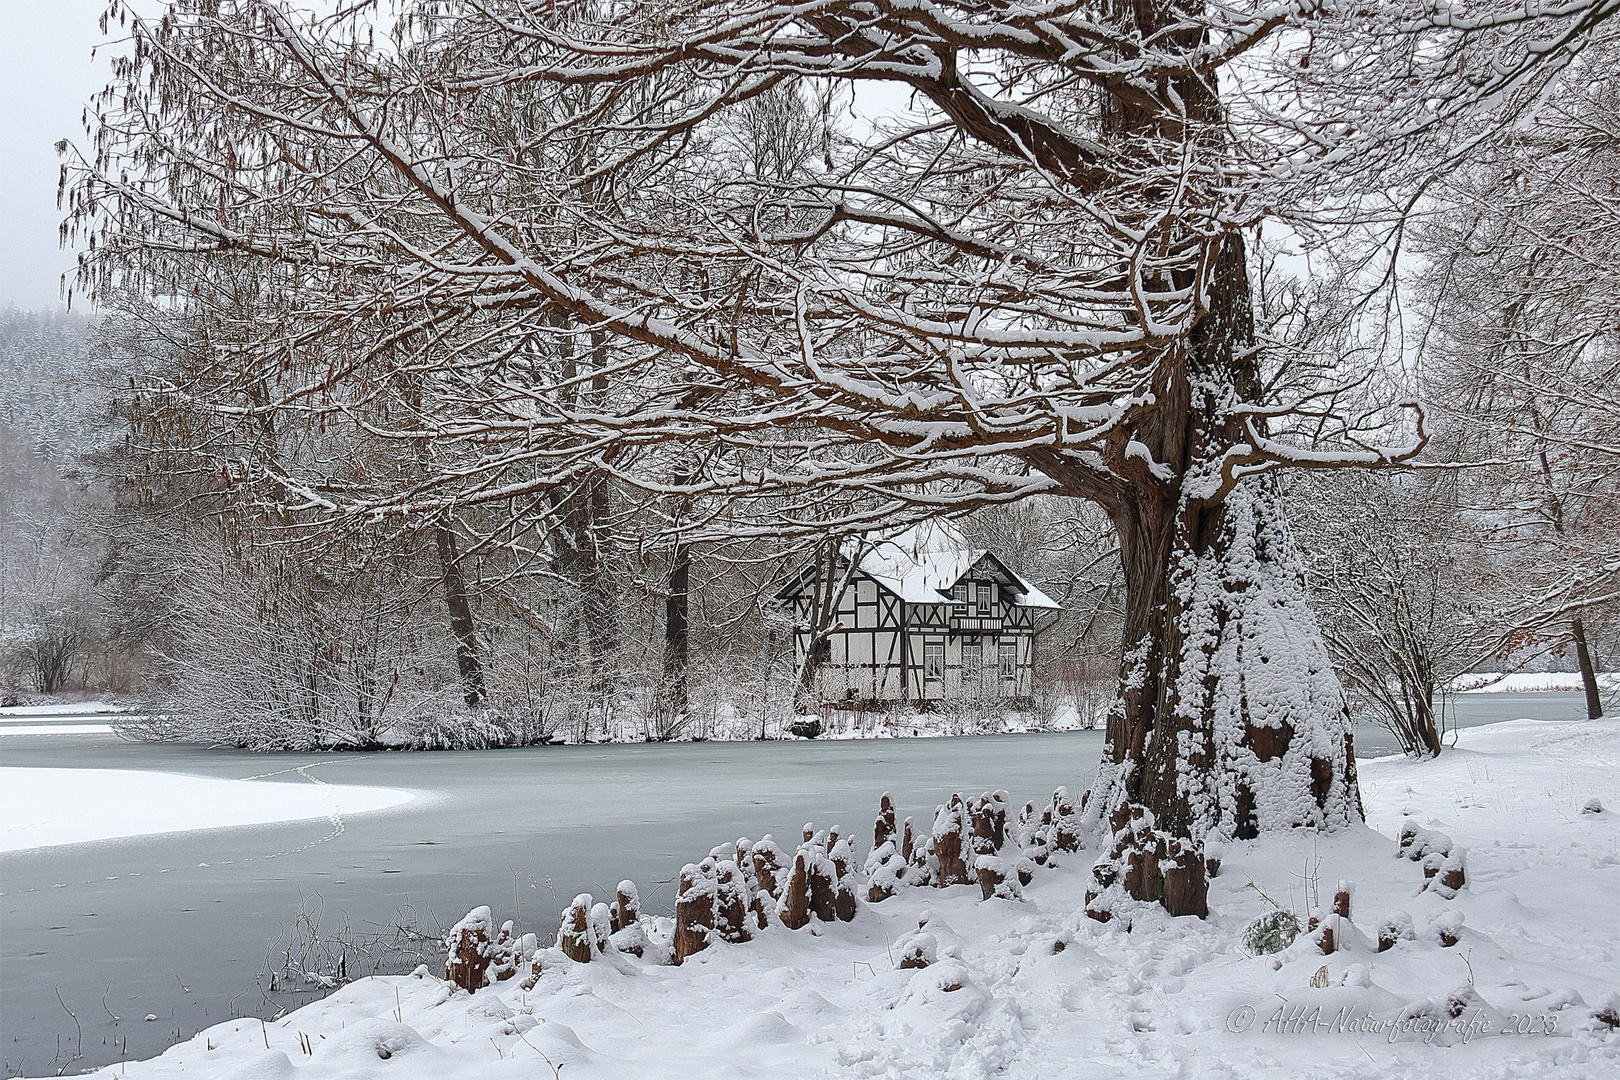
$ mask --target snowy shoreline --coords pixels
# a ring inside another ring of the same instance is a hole
[[[541,975],[531,990],[509,981],[468,996],[428,974],[363,979],[272,1023],[238,1019],[212,1027],[154,1059],[99,1073],[153,1080],[179,1076],[285,1078],[432,1076],[443,1079],[555,1076],[783,1077],[1326,1076],[1612,1077],[1620,1074],[1620,1034],[1601,1017],[1620,1006],[1620,933],[1612,923],[1612,898],[1620,884],[1620,812],[1582,812],[1594,800],[1620,810],[1620,722],[1515,721],[1464,730],[1457,748],[1428,763],[1388,757],[1361,764],[1369,828],[1272,836],[1229,845],[1206,920],[1172,919],[1150,904],[1101,925],[1081,913],[1092,852],[1083,851],[1039,872],[1020,900],[980,900],[978,887],[912,888],[860,910],[854,922],[768,929],[746,944],[718,944],[674,969],[612,953],[584,965],[543,949]],[[1275,957],[1247,956],[1238,944],[1243,927],[1276,904],[1305,916],[1342,878],[1355,882],[1345,949],[1324,957],[1305,934]],[[1452,900],[1424,889],[1421,867],[1397,856],[1393,839],[1405,820],[1446,833],[1467,853],[1468,884]],[[926,916],[939,961],[916,971],[894,962]],[[1379,926],[1404,919],[1412,931],[1387,952],[1375,951]]]
[[[1543,672],[1539,673],[1521,672],[1507,673],[1490,672],[1464,675],[1453,681],[1449,689],[1453,693],[1539,692],[1580,691],[1585,688],[1579,672]],[[1620,672],[1599,672],[1596,676],[1600,690],[1605,693],[1620,691]]]

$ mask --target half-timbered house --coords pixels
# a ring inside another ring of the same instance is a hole
[[[1019,704],[1033,698],[1037,639],[1056,619],[1061,607],[989,550],[968,548],[958,531],[945,523],[926,523],[885,542],[845,548],[836,559],[800,570],[777,595],[793,611],[796,627],[796,660],[801,671],[811,668],[805,693],[812,703],[871,706],[934,703],[971,699]],[[813,662],[808,659],[812,646],[820,652]]]

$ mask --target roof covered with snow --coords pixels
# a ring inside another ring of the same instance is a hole
[[[960,530],[947,521],[927,521],[888,539],[880,541],[861,557],[858,569],[908,603],[933,604],[953,602],[949,592],[954,585],[988,557],[1015,594],[1008,599],[1017,606],[1060,611],[1060,605],[1013,571],[986,549],[969,547]]]

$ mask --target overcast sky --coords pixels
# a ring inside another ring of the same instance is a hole
[[[59,279],[73,265],[72,253],[59,250],[56,193],[60,162],[53,145],[64,137],[82,143],[81,112],[86,99],[108,81],[106,62],[92,61],[91,51],[101,38],[97,25],[105,0],[0,0],[0,307],[60,308]]]

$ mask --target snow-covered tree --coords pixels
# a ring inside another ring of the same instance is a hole
[[[1434,396],[1458,430],[1462,454],[1503,464],[1472,472],[1477,501],[1493,509],[1492,532],[1496,545],[1515,554],[1523,586],[1514,619],[1524,639],[1572,645],[1582,674],[1590,716],[1603,715],[1588,624],[1613,626],[1620,614],[1620,391],[1620,121],[1620,85],[1613,74],[1620,61],[1620,39],[1611,30],[1569,68],[1532,125],[1514,131],[1441,193],[1421,235],[1428,262],[1418,286],[1434,317],[1423,357]]]
[[[1505,602],[1516,567],[1486,544],[1481,521],[1463,501],[1466,478],[1449,469],[1375,475],[1351,472],[1306,477],[1290,486],[1289,500],[1294,522],[1309,539],[1305,546],[1308,585],[1331,657],[1350,695],[1353,715],[1379,724],[1394,734],[1404,752],[1425,758],[1441,753],[1445,699],[1450,683],[1484,659],[1506,648],[1512,629]]]
[[[1332,386],[1301,395],[1267,393],[1276,357],[1255,330],[1248,237],[1267,219],[1318,235],[1343,226],[1397,228],[1416,193],[1530,108],[1616,2],[1576,0],[1549,10],[1492,0],[1472,9],[1154,2],[1027,7],[867,0],[406,4],[390,29],[364,9],[306,17],[273,0],[182,0],[145,22],[113,3],[110,15],[134,28],[135,48],[94,110],[92,150],[68,178],[72,227],[95,238],[80,287],[138,286],[186,304],[202,280],[253,263],[277,317],[243,322],[221,342],[220,361],[259,380],[268,395],[247,410],[432,448],[425,477],[253,465],[287,505],[339,522],[481,505],[534,513],[546,495],[606,477],[630,492],[706,500],[683,534],[838,531],[1050,493],[1094,501],[1114,523],[1126,587],[1120,691],[1089,813],[1115,830],[1116,848],[1098,867],[1098,916],[1120,889],[1183,913],[1205,910],[1200,848],[1207,835],[1355,821],[1359,808],[1346,703],[1303,595],[1298,558],[1271,474],[1278,467],[1388,467],[1418,452],[1422,437],[1390,435],[1395,409],[1349,410]],[[671,442],[701,449],[696,473],[647,468]],[[860,492],[841,521],[814,512],[816,492]]]

